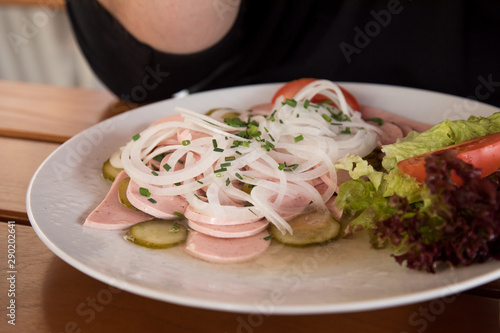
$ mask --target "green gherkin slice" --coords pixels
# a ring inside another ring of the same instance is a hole
[[[122,179],[119,184],[119,191],[118,189],[119,200],[121,203],[129,208],[136,210],[138,210],[137,208],[132,205],[128,199],[126,194],[130,181],[130,177],[125,177],[127,178]]]
[[[328,241],[338,236],[340,229],[340,223],[333,218],[328,212],[313,212],[299,215],[295,217],[288,222],[293,231],[293,235],[288,232],[283,234],[274,225],[270,225],[269,230],[273,238],[282,243],[289,245],[302,246],[321,243]]]
[[[128,240],[138,245],[155,249],[163,249],[172,247],[185,241],[188,232],[186,228],[177,221],[155,219],[149,221],[141,222],[131,227],[125,237]]]
[[[112,182],[114,181],[116,177],[123,169],[112,166],[109,160],[109,159],[103,163],[102,170],[102,174],[104,178]]]

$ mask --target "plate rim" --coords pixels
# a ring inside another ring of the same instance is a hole
[[[46,235],[37,221],[31,208],[33,187],[40,173],[53,157],[75,140],[79,139],[83,133],[92,129],[109,120],[113,121],[120,117],[127,117],[131,114],[141,112],[148,108],[157,106],[168,101],[180,100],[194,96],[205,95],[237,89],[251,89],[257,87],[278,87],[282,82],[275,83],[265,83],[215,89],[195,93],[178,99],[172,98],[156,102],[130,110],[106,119],[95,124],[76,134],[62,144],[49,154],[36,170],[30,180],[26,194],[26,207],[28,218],[33,229],[42,242],[58,257],[68,264],[82,273],[106,284],[140,296],[180,305],[211,310],[241,313],[256,313],[255,305],[249,304],[235,304],[230,302],[201,300],[191,296],[183,297],[171,294],[167,297],[162,293],[156,292],[152,289],[126,281],[118,281],[91,267],[86,266],[65,252]],[[362,301],[352,301],[343,303],[310,305],[303,307],[299,305],[277,305],[272,314],[287,315],[295,315],[324,314],[354,312],[380,309],[416,303],[436,298],[436,291],[443,291],[442,287],[402,295]],[[500,268],[462,282],[448,292],[440,293],[440,298],[464,291],[492,281],[500,277]],[[373,86],[391,89],[402,89],[408,91],[416,91],[464,100],[465,97],[425,89],[385,84],[361,82],[337,82],[348,86],[355,85],[366,87]],[[495,106],[479,101],[474,101],[475,103],[500,110]]]

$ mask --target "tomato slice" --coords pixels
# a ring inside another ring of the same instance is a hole
[[[272,99],[273,104],[279,96],[283,96],[286,99],[292,99],[298,91],[299,91],[305,86],[312,82],[318,80],[314,78],[303,78],[291,81],[283,85],[275,94]],[[360,111],[360,106],[358,102],[354,96],[348,91],[344,87],[339,86],[342,91],[347,102],[353,110]],[[320,94],[317,95],[310,101],[314,103],[319,103],[323,102],[328,101],[328,98]]]
[[[500,132],[470,140],[429,153],[409,158],[398,162],[398,166],[401,171],[413,177],[422,183],[427,177],[425,166],[425,159],[428,155],[445,150],[458,150],[457,158],[466,162],[481,170],[482,177],[486,177],[500,169]],[[456,184],[461,184],[459,177],[452,175],[452,179]]]

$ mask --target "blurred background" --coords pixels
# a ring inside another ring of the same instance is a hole
[[[94,89],[103,89],[103,86],[94,75],[80,51],[76,42],[66,13],[64,9],[64,0],[0,0],[0,80],[18,81]]]

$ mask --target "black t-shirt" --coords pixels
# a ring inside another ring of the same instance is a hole
[[[176,55],[160,52],[136,40],[95,0],[67,1],[68,12],[83,53],[100,80],[114,93],[127,102],[141,103],[169,98],[175,92],[186,89],[192,92],[231,86],[270,82],[282,82],[304,77],[313,77],[339,81],[381,83],[428,89],[476,99],[500,107],[500,1],[478,1],[436,0],[432,1],[398,0],[375,1],[351,0],[339,1],[243,0],[235,25],[222,41],[207,50],[192,55]],[[231,9],[232,0],[214,1],[214,9],[220,11],[220,15]]]

